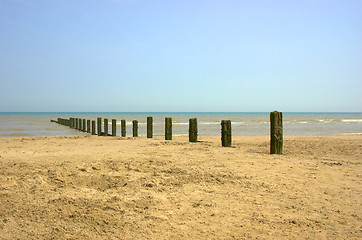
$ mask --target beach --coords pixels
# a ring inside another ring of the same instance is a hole
[[[220,136],[199,136],[199,143],[188,143],[188,136],[174,136],[172,141],[165,141],[163,136],[158,135],[151,139],[145,137],[133,138],[86,136],[42,137],[0,137],[0,239],[362,239],[361,181],[362,167],[362,134],[357,134],[340,135],[284,136],[284,150],[282,155],[269,155],[269,136],[233,136],[233,148],[221,147]]]

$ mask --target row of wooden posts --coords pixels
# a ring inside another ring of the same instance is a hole
[[[103,119],[104,125],[104,130],[102,133],[102,118],[97,118],[97,133],[96,130],[96,120],[89,120],[78,118],[70,118],[68,119],[58,118],[57,121],[51,120],[52,121],[65,126],[69,126],[70,128],[100,136],[116,136],[116,119],[112,119],[112,125],[111,134],[108,133],[108,118]],[[283,146],[283,137],[282,114],[283,113],[275,111],[270,113],[270,121],[271,125],[270,130],[270,154],[282,154]],[[221,141],[223,147],[231,147],[232,140],[231,127],[231,120],[221,120]],[[189,121],[189,142],[197,142],[198,131],[197,128],[197,119],[192,117]],[[172,117],[165,117],[165,140],[172,140]],[[153,138],[153,117],[147,117],[147,138]],[[121,136],[126,138],[126,120],[121,120]],[[133,137],[138,137],[138,121],[133,119]]]

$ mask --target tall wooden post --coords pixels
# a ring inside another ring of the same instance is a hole
[[[133,120],[133,137],[138,137],[138,121],[137,120]]]
[[[104,121],[104,136],[108,136],[108,119],[105,118]]]
[[[102,122],[102,118],[97,118],[97,135],[100,136],[102,135],[102,124],[101,126]]]
[[[153,117],[149,116],[148,118],[147,116],[147,138],[152,138],[153,136]]]
[[[90,133],[91,132],[90,128],[91,130],[91,121],[89,120],[87,120],[87,133]]]
[[[92,120],[92,135],[96,135],[96,121],[94,120]]]
[[[222,120],[221,125],[221,134],[222,146],[225,147],[231,147],[232,140],[231,129],[231,120]]]
[[[172,140],[172,118],[170,117],[166,117],[165,120],[165,140]]]
[[[116,119],[112,119],[112,136],[116,136]]]
[[[121,135],[122,137],[126,137],[126,120],[121,120]]]
[[[70,118],[70,128],[74,128],[74,118]]]
[[[78,131],[79,126],[78,122],[78,118],[75,118],[75,129],[77,129]]]
[[[274,111],[270,113],[270,123],[271,121],[270,134],[271,138],[270,143],[270,154],[282,154],[283,150],[283,131],[282,116],[282,112],[281,112]]]
[[[197,118],[192,118],[190,119],[189,120],[189,142],[197,142],[198,133],[197,124]]]
[[[79,121],[79,131],[82,131],[83,127],[82,126],[82,119],[77,120]]]
[[[83,119],[83,127],[82,131],[85,132],[86,132],[86,119]]]

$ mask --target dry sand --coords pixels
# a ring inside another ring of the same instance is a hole
[[[338,136],[284,136],[284,155],[269,155],[269,137],[233,137],[233,148],[221,148],[220,137],[199,137],[199,143],[188,143],[187,137],[176,137],[171,141],[164,141],[160,135],[153,139],[109,137],[46,137],[0,138],[0,239],[186,239],[362,239],[362,198],[361,171],[362,135],[342,135]]]

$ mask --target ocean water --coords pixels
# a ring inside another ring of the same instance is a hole
[[[132,136],[132,120],[138,120],[139,124],[139,135],[146,135],[146,120],[148,116],[152,116],[154,123],[153,127],[155,135],[164,135],[164,117],[172,117],[173,121],[173,135],[188,135],[188,118],[197,118],[198,122],[198,131],[199,135],[220,135],[221,128],[220,124],[222,120],[232,120],[232,135],[237,136],[246,136],[269,135],[270,128],[269,113],[120,113],[116,112],[112,113],[83,113],[71,112],[67,113],[0,113],[0,137],[29,136],[63,136],[90,135],[65,126],[50,122],[51,119],[55,120],[58,118],[70,118],[70,117],[95,120],[99,117],[109,119],[109,132],[111,132],[111,119],[117,119],[117,135],[120,135],[120,120],[125,118],[127,129],[127,136]],[[291,113],[283,112],[283,127],[284,135],[318,135],[341,134],[362,134],[362,113]]]

